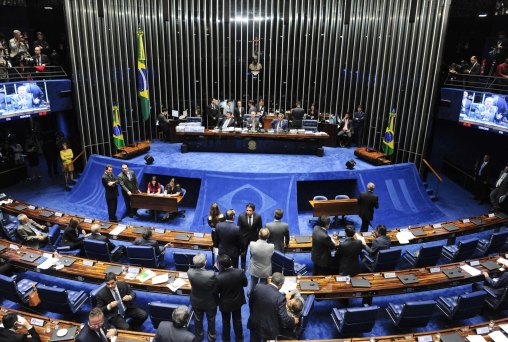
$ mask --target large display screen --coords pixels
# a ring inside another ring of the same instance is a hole
[[[10,120],[14,118],[19,118],[28,117],[33,114],[44,114],[51,110],[48,94],[47,86],[45,81],[26,81],[20,82],[4,83],[0,85],[0,121]]]

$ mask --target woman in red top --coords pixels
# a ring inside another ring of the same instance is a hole
[[[148,184],[147,189],[147,193],[150,194],[160,194],[162,190],[162,186],[161,185],[157,180],[156,176],[153,176],[151,180]]]

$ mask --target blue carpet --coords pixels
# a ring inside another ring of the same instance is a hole
[[[273,209],[280,206],[286,211],[285,219],[290,223],[291,234],[310,234],[312,227],[308,222],[313,214],[307,209],[298,207],[297,182],[310,181],[342,180],[355,179],[357,186],[356,191],[364,191],[367,182],[372,181],[377,185],[376,192],[380,197],[380,208],[376,212],[373,224],[385,223],[389,228],[443,221],[485,213],[489,206],[479,205],[471,199],[471,195],[446,178],[440,188],[440,199],[437,203],[430,202],[413,164],[403,164],[384,167],[372,167],[353,156],[353,149],[337,149],[325,148],[325,156],[321,158],[314,156],[301,156],[193,153],[183,154],[179,152],[179,144],[153,143],[150,153],[155,159],[155,165],[146,166],[142,156],[129,161],[130,168],[142,179],[144,174],[155,174],[183,178],[195,178],[202,180],[195,206],[186,206],[186,217],[170,221],[169,228],[175,229],[209,232],[204,220],[211,202],[216,201],[224,208],[233,207],[239,212],[243,211],[245,202],[254,201],[265,222],[271,221]],[[99,156],[92,156],[73,191],[69,193],[63,191],[62,180],[44,179],[40,182],[18,184],[2,190],[17,199],[63,211],[101,219],[107,219],[106,207],[100,179],[106,163],[112,163],[116,173],[120,171],[121,161]],[[400,303],[410,300],[420,300],[460,294],[470,290],[471,286],[461,286],[436,291],[374,298],[374,303],[382,307],[374,330],[366,336],[400,334],[390,321],[384,309],[389,302]],[[331,308],[341,305],[334,301],[321,301],[316,303],[302,339],[338,338],[330,316]],[[488,311],[472,319],[458,322],[448,322],[437,312],[426,328],[417,331],[441,329],[462,325],[472,324],[503,316],[506,312],[493,313]],[[63,286],[70,289],[91,291],[97,285],[65,280],[32,272],[27,272],[19,276],[36,280],[46,284]],[[138,291],[137,302],[143,307],[150,301],[159,301],[188,304],[188,297],[149,293]],[[151,216],[140,210],[140,218],[135,219],[125,218],[122,222],[150,226],[169,227],[167,223],[153,222]],[[296,261],[312,266],[309,254],[292,254]],[[343,166],[348,159],[357,160],[356,170],[346,170]],[[73,320],[85,321],[89,306],[85,306]],[[170,250],[165,257],[168,268],[174,268],[172,254]],[[248,305],[241,310],[245,327],[248,315]],[[153,332],[152,324],[147,320],[142,331]],[[478,238],[486,238],[492,233],[488,231],[474,235]],[[217,314],[217,326],[219,334],[222,328],[221,316]],[[420,246],[408,246],[401,249],[414,251]],[[120,198],[118,214],[123,212],[123,202]],[[357,306],[361,305],[359,300],[352,300],[350,305]],[[58,314],[42,312],[50,316],[62,319]],[[360,220],[352,215],[351,219],[359,226]],[[1,305],[18,307],[4,300]],[[445,244],[444,240],[428,244]],[[327,190],[324,185],[315,192]],[[398,268],[406,268],[401,263]],[[245,329],[246,339],[249,332]]]

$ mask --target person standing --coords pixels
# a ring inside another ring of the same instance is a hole
[[[375,188],[375,184],[370,181],[367,185],[367,192],[361,192],[358,199],[359,213],[360,218],[362,219],[361,232],[367,232],[369,228],[370,223],[373,219],[374,215],[374,209],[379,207],[378,200],[378,196],[373,193]]]
[[[267,223],[266,227],[270,232],[268,240],[268,243],[273,243],[275,250],[280,251],[278,252],[284,253],[284,248],[288,247],[290,239],[289,231],[289,227],[287,223],[281,221],[283,217],[283,210],[279,208],[274,211],[274,222]]]
[[[131,195],[133,194],[140,193],[139,186],[135,173],[129,169],[127,164],[122,164],[122,171],[118,175],[118,181],[121,187],[126,210],[125,214],[131,217],[137,215],[137,210],[131,207]]]
[[[489,183],[491,175],[491,169],[490,156],[485,154],[482,161],[476,163],[475,170],[475,178],[474,176],[475,184],[475,199],[479,201],[481,204],[486,202],[488,195],[490,191],[489,187]]]
[[[108,164],[103,175],[101,179],[103,185],[105,189],[105,196],[107,204],[109,220],[112,222],[119,222],[116,215],[117,207],[117,200],[119,195],[117,186],[118,182],[116,178],[113,173],[113,166]]]
[[[265,283],[267,282],[267,278],[272,274],[272,265],[271,261],[274,250],[274,245],[266,242],[270,234],[268,228],[262,228],[259,232],[259,239],[254,242],[250,242],[250,247],[251,257],[248,269],[248,272],[251,276],[248,293],[250,295],[258,282]]]
[[[366,118],[366,114],[362,105],[358,105],[357,110],[357,111],[353,113],[353,131],[355,136],[355,140],[356,144],[358,147],[362,145],[363,141],[363,136]]]
[[[220,114],[219,108],[217,99],[213,98],[212,98],[209,105],[208,104],[205,110],[206,120],[206,128],[211,129],[212,129],[217,125]]]
[[[240,230],[238,226],[234,224],[235,212],[232,208],[226,211],[225,220],[224,222],[220,222],[216,225],[215,232],[215,239],[217,246],[219,255],[227,255],[230,257],[232,265],[236,268],[238,267],[238,259],[241,253],[244,248],[244,242]]]
[[[244,248],[241,257],[241,268],[245,270],[247,249],[251,241],[256,241],[258,238],[259,231],[262,227],[262,220],[260,215],[255,212],[255,205],[252,203],[247,203],[245,212],[239,215],[238,219],[237,224],[240,228],[241,233],[243,238],[243,244]]]
[[[208,341],[211,342],[216,340],[216,331],[215,322],[217,310],[218,298],[216,288],[216,276],[214,272],[205,269],[206,263],[206,256],[202,252],[193,257],[193,261],[195,268],[190,268],[187,272],[191,287],[190,301],[195,313],[195,327],[196,335],[200,341],[204,338],[203,319],[206,312],[208,327]]]
[[[190,313],[188,307],[184,305],[179,305],[172,313],[171,321],[162,321],[159,325],[155,336],[153,342],[165,342],[169,341],[188,342],[197,342],[202,341],[187,329],[187,323],[190,317]]]
[[[491,191],[490,196],[490,200],[494,210],[500,210],[502,202],[506,201],[506,196],[508,196],[508,164],[501,172],[495,184],[495,188]]]
[[[339,274],[344,275],[354,276],[360,272],[359,257],[363,248],[363,245],[361,241],[354,238],[355,234],[355,230],[353,226],[348,226],[345,228],[346,238],[344,241],[339,243],[335,257],[335,261],[333,264],[339,266]]]
[[[316,225],[313,230],[312,238],[311,257],[313,264],[313,275],[325,275],[329,274],[329,267],[331,256],[331,250],[335,249],[336,244],[335,240],[330,237],[327,233],[331,222],[330,217],[326,216],[321,216],[319,220],[321,225]]]
[[[232,318],[235,337],[236,341],[243,341],[244,336],[243,335],[241,309],[246,302],[243,288],[247,285],[247,279],[244,272],[242,270],[232,267],[231,258],[227,255],[223,254],[218,256],[218,260],[221,270],[217,278],[217,290],[219,297],[219,308],[221,312],[223,325],[222,336],[223,341],[227,342],[230,341],[230,323]]]
[[[72,149],[68,148],[68,146],[66,142],[65,141],[62,145],[62,149],[60,152],[60,156],[62,163],[62,170],[64,175],[65,181],[65,190],[70,192],[71,188],[69,186],[69,185],[74,183],[73,176],[74,167],[73,162],[73,153]]]

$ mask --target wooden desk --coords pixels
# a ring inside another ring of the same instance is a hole
[[[337,141],[338,125],[336,124],[332,124],[325,122],[319,122],[318,125],[318,130],[322,132],[326,132],[329,136],[329,139],[325,141],[323,145],[326,146],[333,147],[337,147]]]
[[[317,200],[319,201],[310,200],[309,202],[313,209],[313,217],[328,216],[356,215],[359,213],[358,200],[356,199],[343,199],[341,200]]]
[[[145,193],[140,193],[136,194],[131,194],[131,208],[137,208],[148,209],[167,212],[178,212],[178,205],[182,200],[184,196],[176,196],[152,195]]]
[[[81,323],[62,320],[39,315],[0,306],[0,320],[8,312],[14,312],[23,317],[29,322],[33,318],[39,319],[45,322],[44,323],[43,327],[35,326],[34,327],[40,337],[41,341],[49,341],[54,331],[56,325],[58,324],[59,329],[74,327],[74,326],[78,327],[77,333],[80,329]],[[123,330],[118,330],[118,335],[117,342],[130,341],[150,341],[150,338],[154,337],[154,334]],[[21,333],[28,333],[24,328],[17,331]],[[49,325],[50,331],[46,332]]]
[[[121,152],[113,155],[114,158],[123,159],[128,160],[126,159],[131,159],[137,156],[145,153],[149,151],[150,149],[151,142],[147,140],[148,141],[143,141],[130,145],[117,149]]]
[[[357,148],[354,153],[358,158],[363,160],[373,165],[378,166],[383,165],[387,165],[391,164],[391,162],[385,154],[375,150],[364,147],[360,148]]]

